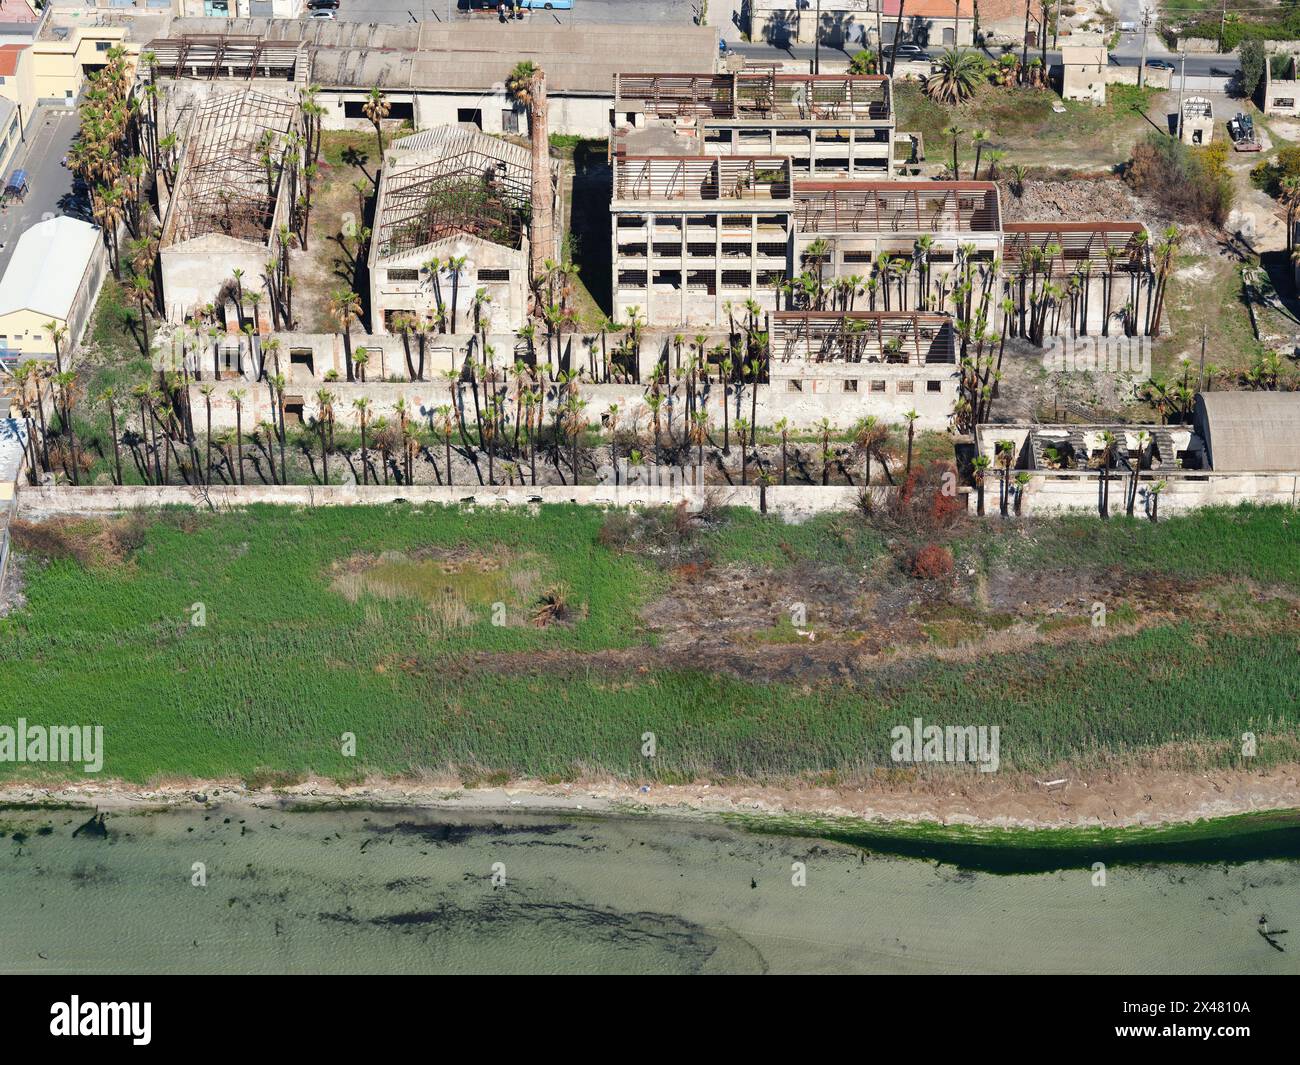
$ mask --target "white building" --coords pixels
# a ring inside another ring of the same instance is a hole
[[[21,357],[53,358],[57,348],[48,323],[67,330],[58,347],[64,353],[73,349],[80,340],[99,294],[107,264],[107,253],[98,227],[64,215],[34,224],[21,235],[0,284],[0,348],[8,358]]]

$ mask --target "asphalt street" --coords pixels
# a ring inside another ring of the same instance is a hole
[[[42,104],[26,135],[26,142],[19,150],[10,166],[10,171],[21,168],[27,171],[28,193],[22,201],[13,200],[0,209],[0,275],[8,264],[19,237],[31,225],[56,215],[68,214],[86,218],[85,202],[74,195],[72,174],[60,164],[74,141],[77,125],[74,109]],[[7,172],[2,178],[6,182],[10,176]]]

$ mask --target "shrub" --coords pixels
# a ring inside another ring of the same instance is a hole
[[[1125,173],[1126,180],[1138,191],[1157,199],[1174,217],[1222,225],[1232,208],[1233,194],[1231,179],[1226,163],[1227,146],[1221,142],[1202,148],[1192,148],[1171,137],[1153,132],[1136,145]]]
[[[929,544],[922,547],[913,554],[908,571],[912,577],[924,580],[941,580],[951,576],[954,566],[953,558],[948,548],[935,544]]]
[[[962,496],[946,491],[956,485],[956,470],[952,463],[939,460],[924,467],[915,467],[892,499],[890,515],[900,526],[913,531],[925,533],[948,529],[964,516],[965,506]]]

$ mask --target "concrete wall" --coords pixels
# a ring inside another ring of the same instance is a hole
[[[574,504],[609,507],[630,506],[674,506],[682,502],[697,510],[706,497],[722,505],[759,509],[761,490],[758,486],[710,487],[701,492],[691,486],[609,485],[591,486],[497,487],[423,486],[214,486],[205,492],[183,487],[128,486],[124,487],[23,487],[18,496],[19,513],[29,518],[69,514],[112,513],[141,507],[190,506],[226,509],[258,503],[304,506],[380,505],[394,503],[524,507],[539,504]],[[773,486],[766,489],[768,511],[795,522],[820,513],[849,511],[855,508],[861,491],[853,487]],[[873,496],[883,503],[891,489],[873,487]]]
[[[481,128],[490,135],[509,132],[527,135],[527,118],[518,114],[504,90],[504,80],[510,65],[508,60],[503,67],[501,91],[475,92],[386,92],[386,98],[395,103],[413,103],[415,129],[462,122],[461,110],[481,112]],[[548,94],[550,131],[553,133],[598,138],[608,137],[614,100],[612,83],[608,94],[582,96],[552,92]],[[373,127],[363,116],[347,117],[345,103],[362,104],[367,97],[368,88],[339,88],[323,86],[317,101],[325,108],[323,128],[333,130],[347,129],[372,131]],[[518,116],[518,129],[507,129],[507,111]]]
[[[437,311],[433,288],[422,266],[433,257],[445,262],[453,257],[466,259],[458,281],[458,327],[472,326],[472,303],[476,290],[484,288],[490,300],[481,312],[490,331],[518,329],[525,324],[528,307],[528,246],[525,238],[521,248],[510,248],[468,236],[442,240],[407,253],[381,258],[374,256],[370,279],[372,326],[376,333],[389,333],[389,315],[399,312],[411,312],[423,318]],[[440,271],[440,283],[446,314],[450,314],[452,280],[450,270]],[[508,271],[508,281],[488,280],[479,276],[480,271]],[[416,280],[395,280],[391,271],[416,271]]]
[[[885,422],[902,423],[907,410],[916,409],[919,429],[946,429],[956,395],[958,381],[954,366],[911,367],[898,365],[805,363],[800,373],[774,374],[774,384],[759,386],[755,410],[749,386],[726,388],[728,419],[756,417],[758,426],[769,427],[784,417],[793,429],[812,429],[825,417],[835,427],[846,428],[870,414]],[[396,405],[401,399],[413,418],[428,422],[439,407],[455,403],[453,386],[433,372],[428,382],[290,383],[286,389],[287,403],[302,405],[302,420],[309,425],[318,414],[317,392],[326,388],[332,395],[337,422],[352,424],[352,401],[363,395],[370,399],[369,417],[396,419]],[[634,384],[585,384],[579,387],[587,423],[601,424],[611,407],[617,405],[619,427],[648,431],[654,420],[646,401],[646,387]],[[275,409],[268,383],[236,380],[215,383],[211,397],[213,429],[234,428],[237,411],[230,392],[242,391],[240,412],[245,428],[270,419]],[[713,428],[723,425],[723,389],[716,381],[701,394]],[[661,426],[677,426],[685,401],[683,385],[676,385],[672,396],[674,407],[661,407]],[[503,372],[498,378],[507,408],[507,420],[513,422],[515,385]],[[204,419],[204,398],[195,386],[190,397],[197,417]],[[546,411],[553,412],[559,389],[554,383],[547,385]],[[463,385],[460,398],[472,418],[472,393]],[[854,392],[844,391],[845,378],[858,382]],[[790,378],[800,379],[801,391],[788,389]],[[913,384],[913,392],[902,392],[900,384]],[[939,391],[929,391],[928,381],[936,381]],[[885,386],[883,391],[872,390],[875,381]]]
[[[1217,474],[1208,472],[1194,475],[1170,475],[1163,477],[1144,472],[1135,513],[1146,514],[1150,499],[1149,486],[1163,478],[1167,484],[1159,496],[1159,516],[1185,512],[1208,506],[1234,505],[1240,503],[1300,505],[1300,474]],[[1074,511],[1097,512],[1099,505],[1099,476],[1095,473],[1039,473],[1030,471],[1031,480],[1024,493],[1022,512],[1026,514],[1047,514]],[[1110,481],[1110,510],[1112,514],[1124,513],[1128,477],[1115,473]],[[997,514],[998,480],[993,472],[986,478],[986,513]],[[968,502],[972,509],[975,505],[973,495]]]
[[[160,262],[165,303],[164,314],[168,321],[180,322],[196,310],[215,301],[223,284],[233,279],[235,268],[242,270],[246,292],[261,291],[263,298],[260,307],[269,309],[269,298],[261,281],[266,271],[266,263],[271,254],[267,246],[216,233],[212,233],[162,248]]]

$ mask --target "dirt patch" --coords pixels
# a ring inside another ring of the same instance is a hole
[[[123,565],[143,543],[149,522],[142,515],[128,514],[119,518],[103,519],[63,517],[37,522],[15,519],[9,523],[10,537],[15,548],[30,558],[46,561],[71,559],[88,568],[107,568]]]
[[[442,636],[453,630],[480,622],[488,612],[496,624],[519,624],[526,618],[532,621],[538,605],[541,574],[534,556],[517,556],[503,550],[489,551],[428,549],[411,553],[388,551],[378,555],[356,555],[331,567],[331,588],[351,602],[368,600],[421,602],[428,610],[424,616],[430,636]],[[569,610],[567,602],[561,616]]]
[[[757,571],[738,565],[713,566],[695,561],[676,568],[671,590],[645,607],[640,618],[657,639],[656,660],[678,669],[722,674],[742,680],[807,684],[832,681],[856,684],[883,670],[909,670],[926,661],[969,662],[1054,644],[1109,641],[1154,626],[1189,620],[1210,620],[1225,628],[1300,624],[1300,595],[1240,582],[1200,582],[1156,575],[1132,575],[1117,567],[1095,572],[1069,568],[1024,570],[999,563],[986,574],[965,566],[949,581],[918,581],[901,576],[893,559],[883,558],[873,568],[857,573],[838,567],[802,563],[778,570]],[[528,675],[646,674],[654,666],[643,647],[583,653],[573,650],[469,655],[452,665],[474,675],[483,671]]]

